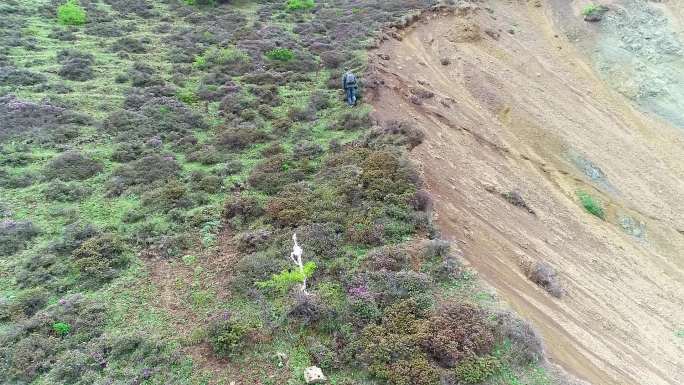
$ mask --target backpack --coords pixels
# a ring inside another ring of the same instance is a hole
[[[347,87],[356,86],[357,80],[354,74],[350,73],[349,73],[345,75],[345,84]]]

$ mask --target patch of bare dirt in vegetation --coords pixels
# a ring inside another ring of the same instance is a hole
[[[219,234],[217,240],[217,246],[207,250],[200,255],[186,254],[194,258],[181,260],[176,258],[172,259],[150,256],[146,259],[150,278],[158,292],[156,305],[167,311],[175,324],[175,329],[178,333],[185,346],[184,351],[192,357],[196,368],[214,374],[210,377],[216,381],[230,366],[229,360],[217,357],[208,342],[204,341],[201,334],[195,335],[205,324],[207,313],[193,309],[192,288],[209,291],[215,294],[218,300],[224,301],[230,298],[230,283],[233,273],[232,268],[237,262],[239,255],[235,250],[233,234],[230,230],[224,229]]]
[[[456,243],[468,261],[520,315],[532,321],[545,338],[551,360],[577,376],[596,385],[674,385],[684,383],[684,343],[676,336],[684,317],[684,238],[681,233],[684,223],[684,131],[643,112],[594,74],[592,61],[567,33],[573,28],[595,28],[581,25],[580,5],[561,2],[486,1],[451,12],[426,13],[412,26],[392,33],[371,56],[372,96],[377,121],[410,121],[426,133],[425,141],[411,155],[422,169],[430,193],[434,196],[437,221],[445,236]],[[564,18],[575,21],[564,24],[557,16],[565,11]],[[593,201],[582,203],[578,196],[589,196]],[[588,213],[593,202],[602,210]],[[599,32],[586,32],[586,40]]]

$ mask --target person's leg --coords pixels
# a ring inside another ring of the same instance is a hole
[[[347,103],[350,106],[354,105],[353,104],[353,93],[354,95],[353,88],[351,88],[351,87],[346,89]]]
[[[352,105],[354,105],[355,106],[357,102],[357,96],[358,90],[355,86],[351,91],[352,91]]]

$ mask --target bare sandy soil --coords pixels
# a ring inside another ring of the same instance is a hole
[[[429,14],[400,33],[402,40],[389,38],[373,54],[371,69],[379,84],[371,96],[377,120],[411,120],[428,134],[425,142],[414,150],[411,157],[421,166],[428,190],[434,195],[437,220],[444,237],[458,243],[470,265],[523,317],[529,319],[543,333],[550,359],[573,374],[596,385],[684,385],[684,339],[679,336],[684,325],[684,131],[652,113],[645,113],[597,73],[589,51],[599,29],[584,26],[579,15],[581,2],[555,1],[491,1],[455,13]],[[527,279],[519,266],[526,261],[546,261],[558,270],[565,294],[558,300]],[[594,195],[606,207],[605,221],[588,214],[578,202],[578,190]],[[500,194],[517,190],[535,214],[509,204]],[[572,28],[583,40],[568,37]],[[681,8],[672,7],[671,14],[682,15]]]

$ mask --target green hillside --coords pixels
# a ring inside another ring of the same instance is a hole
[[[367,49],[382,26],[432,5],[432,0],[225,1],[201,0],[4,0],[0,7],[0,384],[301,384],[305,367],[320,366],[332,384],[548,384],[540,340],[530,327],[501,310],[492,295],[481,289],[474,274],[461,265],[457,251],[441,239],[431,220],[431,202],[406,154],[422,140],[421,130],[406,122],[372,122],[368,104],[349,109],[342,99],[341,78],[345,66],[363,75]],[[299,291],[300,274],[288,257],[296,232],[308,264],[308,295]],[[374,84],[360,76],[366,89]]]

